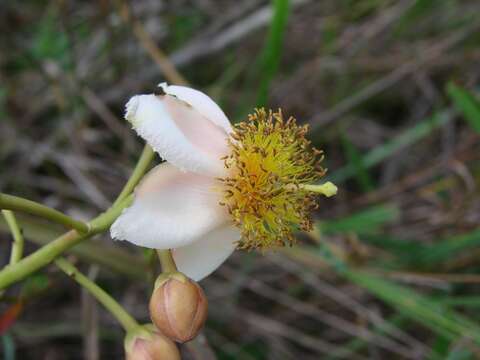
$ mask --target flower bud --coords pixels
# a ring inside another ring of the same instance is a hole
[[[174,342],[165,336],[161,335],[152,324],[139,327],[136,331],[128,334],[125,340],[125,344],[126,360],[179,360],[181,359],[179,351]]]
[[[163,274],[158,277],[155,283],[155,288],[151,297],[149,306],[151,319],[160,331],[171,339],[181,343],[188,341],[196,337],[205,322],[207,315],[208,303],[204,293],[200,286],[195,282],[179,272]]]

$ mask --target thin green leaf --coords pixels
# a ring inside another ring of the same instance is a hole
[[[455,106],[463,115],[465,119],[476,132],[480,134],[480,102],[476,99],[472,93],[467,90],[460,87],[451,82],[447,86],[447,93],[453,102]]]
[[[438,242],[434,245],[430,246],[420,253],[417,253],[418,265],[425,267],[430,267],[453,258],[463,251],[476,247],[480,244],[480,229],[478,229],[466,234],[453,236]]]
[[[450,306],[474,307],[472,308],[480,307],[480,296],[457,296],[453,297],[449,296],[450,297],[441,298],[438,300],[442,303],[449,306]]]
[[[363,162],[363,158],[353,143],[349,140],[347,136],[342,136],[342,144],[346,155],[350,164],[354,167],[355,171],[356,179],[362,189],[366,192],[373,190],[375,188],[375,184]]]
[[[324,360],[331,360],[335,359],[344,358],[345,350],[349,349],[349,353],[354,353],[359,351],[366,347],[369,343],[366,339],[360,338],[355,338],[349,342],[341,347],[339,351],[334,352],[328,355]],[[396,314],[391,318],[385,320],[385,323],[379,324],[373,324],[372,334],[384,334],[387,332],[385,327],[391,325],[395,326],[397,327],[405,322],[406,318],[405,316]]]
[[[71,59],[69,39],[66,34],[59,25],[59,16],[56,11],[50,9],[46,14],[39,22],[34,34],[34,39],[31,50],[31,54],[33,58],[39,61],[50,60],[54,60],[59,63],[62,67],[66,68],[71,65]]]
[[[446,356],[447,356],[451,342],[451,341],[442,336],[437,336],[432,346],[433,351],[427,359],[428,360],[434,360],[436,354],[439,354],[444,360]]]
[[[13,339],[11,335],[7,334],[3,334],[5,335],[1,336],[2,341],[3,353],[3,359],[8,360],[15,360],[15,344]]]
[[[457,340],[461,338],[471,338],[480,345],[480,327],[476,324],[458,313],[425,296],[420,294],[413,290],[371,274],[356,270],[354,271],[348,271],[344,273],[347,278],[356,284],[361,286],[380,298],[387,303],[396,308],[399,312],[428,327],[435,333],[453,340]]]
[[[419,21],[424,17],[430,15],[434,12],[435,8],[442,5],[442,2],[437,0],[416,0],[414,4],[399,18],[395,27],[394,32],[396,35],[400,35],[416,27],[412,26]]]
[[[437,301],[419,293],[407,287],[399,285],[383,278],[360,269],[350,269],[346,264],[333,254],[327,246],[323,243],[319,246],[317,254],[330,264],[335,271],[357,285],[362,287],[396,309],[400,313],[408,317],[414,321],[422,324],[437,334],[453,341],[466,338],[474,340],[478,344],[480,344],[480,327],[475,323],[460,314]]]
[[[474,358],[472,352],[462,347],[456,347],[451,350],[451,351],[446,358],[446,360],[473,360]]]
[[[417,142],[430,134],[434,130],[446,124],[452,117],[452,111],[447,110],[439,112],[408,129],[388,142],[375,148],[369,152],[363,157],[362,162],[365,168],[370,168],[380,163],[395,153]],[[341,183],[350,178],[355,174],[355,167],[351,164],[350,164],[334,172],[327,179],[337,183]]]
[[[271,81],[272,81],[278,70],[282,53],[282,45],[290,9],[289,0],[272,0],[274,12],[266,44],[265,45],[261,59],[260,76],[260,83],[256,102],[257,106],[265,106],[268,96]]]
[[[399,208],[392,204],[384,204],[371,207],[337,220],[327,221],[318,224],[317,229],[324,234],[347,233],[351,232],[361,234],[373,233],[380,229],[384,225],[397,219],[399,215]]]

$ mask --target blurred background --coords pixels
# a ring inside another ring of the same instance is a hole
[[[0,191],[35,200],[82,219],[90,219],[109,206],[127,179],[144,145],[123,119],[124,104],[133,94],[154,92],[159,81],[187,82],[216,99],[233,122],[241,120],[259,104],[283,111],[310,125],[310,140],[326,152],[327,177],[339,186],[338,196],[321,200],[312,234],[298,234],[299,246],[275,252],[236,252],[215,274],[202,282],[210,302],[209,318],[201,341],[181,347],[186,359],[480,359],[480,203],[479,199],[480,167],[480,3],[475,0],[175,0],[108,1],[30,0],[19,2],[4,0],[0,3]],[[10,289],[0,303],[0,359],[123,359],[123,331],[110,314],[52,265]],[[70,259],[125,306],[138,320],[148,321],[147,302],[158,265],[150,253],[124,243],[114,243],[107,233],[72,249]],[[33,217],[17,214],[27,240],[27,254],[61,234],[63,229]],[[0,266],[8,262],[11,240],[4,220],[0,220]]]

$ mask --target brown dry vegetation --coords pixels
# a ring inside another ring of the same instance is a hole
[[[221,359],[471,359],[480,357],[479,283],[480,203],[480,107],[478,103],[480,72],[480,3],[466,0],[291,0],[286,28],[278,15],[276,25],[271,28],[272,6],[283,1],[233,0],[131,1],[131,17],[127,19],[116,1],[3,1],[0,5],[0,191],[38,201],[85,220],[106,209],[122,188],[143,146],[122,118],[125,101],[133,94],[152,91],[165,78],[180,80],[168,60],[189,83],[216,98],[233,121],[241,120],[263,99],[262,89],[269,90],[266,104],[311,125],[310,140],[326,152],[330,178],[340,186],[338,196],[321,202],[315,233],[299,236],[299,246],[279,252],[237,252],[212,276],[202,282],[211,307],[203,339],[182,347],[186,359]],[[2,338],[0,353],[6,359],[114,359],[123,357],[123,333],[113,317],[53,266],[8,290],[0,306],[1,314],[23,294],[27,301],[17,321]],[[157,266],[150,253],[124,243],[114,243],[106,233],[76,248],[70,258],[126,307],[139,320],[148,321],[148,300]],[[30,253],[63,230],[36,218],[19,215]],[[0,221],[0,266],[8,262],[10,238],[4,223]]]

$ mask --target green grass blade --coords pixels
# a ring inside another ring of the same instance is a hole
[[[448,360],[474,360],[475,358],[470,350],[464,347],[461,342],[457,343],[452,342],[442,337],[437,337],[434,343],[433,348],[435,352],[426,360],[433,360],[436,358],[435,355],[437,353],[441,355],[441,359]]]
[[[414,126],[406,130],[401,134],[384,144],[375,148],[369,152],[363,157],[362,161],[365,168],[373,167],[395,153],[417,142],[430,134],[434,130],[447,123],[452,117],[452,111],[447,110],[437,113]],[[328,177],[328,179],[337,183],[341,183],[355,175],[355,167],[351,164],[350,164],[332,173],[332,175]]]
[[[480,229],[478,229],[466,234],[458,235],[437,241],[432,245],[423,244],[419,241],[392,237],[387,235],[364,232],[360,233],[360,239],[366,243],[390,252],[394,256],[394,260],[388,259],[376,261],[375,265],[390,269],[409,268],[413,268],[419,270],[431,269],[439,264],[451,260],[465,252],[480,245]]]
[[[424,267],[430,267],[453,258],[463,251],[480,246],[480,228],[469,233],[461,235],[454,236],[438,242],[434,245],[427,248],[422,252],[417,254],[417,261],[419,266]]]
[[[337,220],[328,221],[322,222],[317,225],[317,229],[323,234],[347,233],[351,232],[359,234],[364,234],[373,233],[380,229],[384,225],[397,219],[399,215],[399,208],[392,204],[383,204],[374,206]]]
[[[2,341],[3,353],[3,359],[8,360],[15,360],[15,344],[13,339],[12,336],[7,333],[1,336]]]
[[[359,338],[355,338],[349,342],[341,347],[341,351],[334,352],[328,355],[324,360],[331,360],[340,358],[344,358],[344,350],[348,349],[350,353],[354,353],[359,351],[366,347],[369,343],[365,339]],[[390,318],[385,320],[385,324],[392,325],[397,327],[404,323],[406,318],[402,315],[396,314]],[[372,333],[376,334],[385,334],[386,332],[385,326],[374,324],[373,326]]]
[[[346,136],[342,136],[342,144],[346,155],[348,159],[350,164],[354,167],[357,181],[365,193],[375,188],[375,184],[368,171],[364,165],[361,155],[357,149],[351,141]]]
[[[348,279],[367,290],[395,308],[401,313],[426,326],[439,335],[444,336],[452,340],[459,339],[465,337],[471,338],[480,345],[480,327],[458,313],[435,301],[408,288],[368,273],[360,271],[348,271],[344,274]]]
[[[389,235],[377,234],[361,233],[360,239],[364,242],[375,246],[391,252],[393,254],[400,257],[404,255],[408,257],[416,257],[418,252],[426,251],[430,247],[416,240],[404,239],[394,237]]]
[[[437,0],[416,0],[414,4],[405,13],[397,22],[397,24],[394,29],[394,35],[401,35],[413,28],[415,28],[413,25],[420,20],[422,17],[427,16],[433,12],[434,12],[435,8],[442,5],[442,2]]]
[[[48,11],[38,23],[31,49],[31,56],[38,61],[50,60],[54,60],[65,69],[69,68],[72,64],[69,39],[66,34],[59,25],[60,24],[58,12],[53,9]]]
[[[475,308],[480,307],[480,296],[457,296],[453,297],[449,296],[439,300],[441,303],[450,306],[455,306],[470,307]]]
[[[362,233],[359,237],[362,242],[366,244],[372,245],[377,248],[390,252],[391,257],[375,257],[369,264],[372,266],[392,270],[397,270],[414,267],[418,262],[419,254],[425,253],[430,247],[418,241],[401,239],[383,234],[372,234]]]
[[[447,86],[447,93],[453,102],[454,106],[462,113],[465,119],[476,132],[480,134],[480,102],[476,99],[472,93],[467,90],[460,87],[451,82]]]
[[[459,347],[456,347],[450,352],[446,358],[446,360],[474,360],[473,354],[467,349]]]
[[[270,85],[271,82],[278,70],[282,53],[282,47],[284,35],[288,19],[289,11],[290,11],[289,0],[272,0],[272,4],[274,11],[267,41],[262,54],[260,70],[261,70],[259,88],[256,102],[257,106],[265,106],[267,102]]]
[[[357,285],[365,289],[385,302],[410,319],[427,327],[433,332],[452,341],[466,338],[474,340],[478,344],[480,344],[480,326],[453,310],[444,305],[440,302],[419,293],[409,288],[395,283],[363,270],[357,269],[351,269],[342,261],[335,256],[325,244],[320,244],[317,254],[330,264],[335,271]]]

